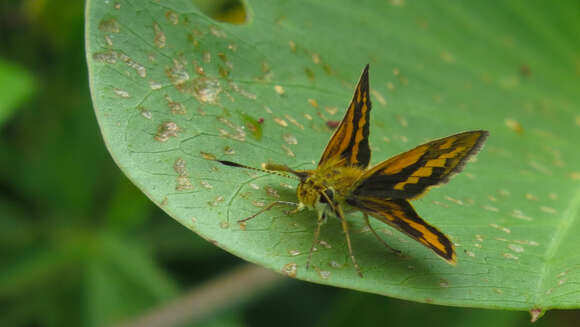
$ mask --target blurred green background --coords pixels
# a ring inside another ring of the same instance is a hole
[[[529,313],[443,307],[414,303],[275,277],[272,281],[240,292],[211,282],[225,273],[236,283],[243,262],[187,230],[156,207],[123,176],[105,149],[90,102],[84,50],[83,2],[58,0],[1,1],[0,6],[0,248],[2,263],[0,273],[0,326],[100,326],[135,322],[169,303],[176,304],[190,313],[197,309],[186,302],[187,296],[205,295],[205,286],[231,301],[207,301],[206,310],[184,325],[209,326],[339,326],[368,325],[420,326],[430,324],[453,326],[530,326]],[[243,7],[229,1],[201,1],[199,7],[214,17],[239,23],[244,18]],[[550,311],[534,326],[578,326],[580,311]]]

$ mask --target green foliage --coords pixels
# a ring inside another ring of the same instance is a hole
[[[381,1],[329,3],[250,1],[248,24],[241,26],[214,22],[187,2],[174,0],[162,3],[102,2],[87,2],[87,55],[94,106],[108,149],[127,176],[169,215],[211,242],[243,258],[300,279],[423,302],[463,306],[525,310],[579,307],[577,284],[569,282],[580,278],[579,257],[570,255],[578,245],[580,194],[575,140],[580,138],[578,106],[578,20],[571,13],[578,10],[576,2],[552,4],[526,1],[443,3],[389,2]],[[369,62],[373,104],[371,126],[374,164],[429,139],[471,129],[488,129],[492,135],[478,159],[449,184],[414,202],[418,212],[453,238],[459,254],[457,267],[448,266],[423,247],[386,227],[377,224],[387,242],[404,252],[404,259],[387,252],[363,226],[359,214],[350,214],[355,254],[366,277],[358,278],[349,261],[339,224],[335,220],[324,226],[311,270],[304,269],[315,223],[312,211],[286,218],[283,209],[272,210],[240,227],[236,222],[276,199],[295,200],[292,181],[222,166],[203,158],[208,154],[258,167],[265,161],[281,162],[295,168],[313,168],[331,132],[325,123],[340,119],[362,67]],[[246,116],[262,122],[262,138],[251,137]]]
[[[0,88],[2,91],[0,94],[0,129],[6,121],[10,117],[23,101],[27,99],[34,92],[34,84],[30,75],[30,74],[18,66],[0,59]]]

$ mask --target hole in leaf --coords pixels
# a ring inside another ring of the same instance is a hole
[[[217,21],[233,24],[244,24],[247,20],[247,16],[246,9],[241,0],[194,0],[193,2],[199,9],[202,12],[211,18]]]

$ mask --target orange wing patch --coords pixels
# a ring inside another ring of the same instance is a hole
[[[343,166],[355,166],[363,168],[367,167],[370,160],[371,153],[368,141],[369,131],[369,124],[371,105],[369,93],[368,64],[363,71],[363,72],[355,90],[355,93],[349,107],[342,121],[328,143],[319,162],[319,166],[322,165],[332,158],[337,157],[344,160],[340,161]]]
[[[451,264],[455,264],[456,258],[453,244],[446,235],[441,232],[436,228],[425,221],[417,214],[409,202],[403,199],[391,200],[385,200],[373,198],[362,197],[349,201],[350,204],[358,208],[369,215],[383,222],[396,228],[405,234],[429,248],[446,261]]]
[[[415,198],[423,194],[432,186],[447,182],[449,178],[460,171],[469,157],[477,153],[488,135],[488,131],[469,131],[426,143],[404,153],[400,154],[385,161],[368,170],[360,179],[359,184],[353,193],[357,196],[365,196],[386,199],[410,199]]]

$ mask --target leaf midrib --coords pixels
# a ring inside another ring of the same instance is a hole
[[[536,286],[535,295],[532,303],[534,303],[534,307],[538,308],[547,309],[543,307],[545,296],[545,284],[547,277],[551,272],[550,266],[559,249],[562,242],[565,239],[577,217],[580,210],[580,189],[578,189],[570,201],[569,204],[563,214],[544,255],[544,264],[541,269]]]

